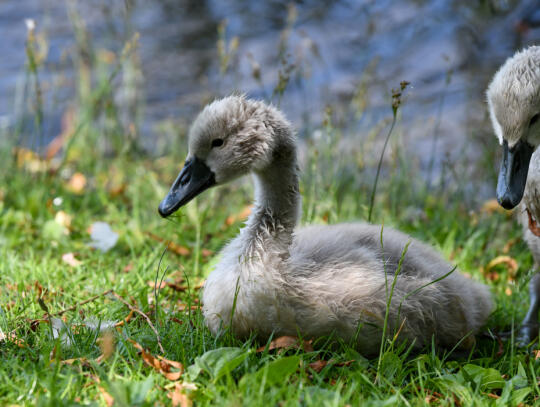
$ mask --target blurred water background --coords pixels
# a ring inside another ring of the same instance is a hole
[[[0,123],[4,135],[17,138],[16,142],[40,150],[61,133],[67,112],[99,83],[99,76],[108,75],[115,84],[112,96],[127,132],[134,131],[145,151],[163,155],[170,144],[165,135],[168,122],[187,127],[195,113],[212,98],[235,91],[272,101],[284,109],[304,140],[318,136],[322,124],[330,116],[343,135],[339,142],[349,149],[370,138],[381,143],[391,118],[391,90],[404,80],[410,82],[399,115],[400,147],[408,151],[428,180],[440,173],[445,163],[488,163],[487,173],[496,173],[486,155],[497,154],[484,103],[485,87],[498,66],[517,49],[540,42],[540,3],[536,0],[415,0],[329,1],[307,0],[303,2],[222,0],[92,0],[78,1],[44,0],[0,1],[0,31],[3,42],[0,64]],[[35,76],[30,71],[25,46],[34,23],[35,50],[42,60]],[[130,41],[137,46],[122,62],[117,76],[114,67]],[[478,194],[493,196],[492,184]],[[41,119],[36,122],[36,109],[41,110]],[[373,148],[373,155],[377,157],[381,149]],[[476,165],[474,174],[487,177],[481,173]]]

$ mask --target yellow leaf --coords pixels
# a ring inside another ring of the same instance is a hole
[[[169,392],[167,396],[171,399],[171,403],[173,407],[191,407],[192,403],[191,399],[188,396],[185,392],[185,386],[181,383],[175,383],[175,386],[173,390]]]
[[[68,228],[71,226],[72,216],[61,210],[55,214],[55,222],[66,228]]]
[[[239,213],[232,215],[228,216],[225,221],[226,226],[230,226],[236,222],[245,220],[250,214],[252,210],[253,206],[254,205],[248,205],[243,208]]]
[[[83,192],[85,187],[87,183],[86,177],[81,173],[77,172],[72,175],[72,176],[68,182],[67,187],[67,189],[74,193],[79,194]]]
[[[507,267],[510,274],[514,276],[518,269],[518,265],[517,261],[513,258],[504,254],[503,256],[499,256],[490,261],[485,268],[484,273],[489,273],[492,269],[498,265],[503,264]]]

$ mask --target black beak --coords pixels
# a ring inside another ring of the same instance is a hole
[[[215,184],[215,177],[213,172],[208,168],[204,162],[196,157],[193,157],[185,162],[184,166],[167,195],[160,204],[158,210],[160,215],[165,218],[173,213],[182,206],[186,204],[195,197]]]
[[[517,206],[522,199],[526,183],[529,165],[532,154],[535,148],[523,140],[519,142],[511,149],[509,149],[507,141],[503,141],[503,158],[498,178],[497,191],[497,199],[500,205],[506,209],[511,209]]]

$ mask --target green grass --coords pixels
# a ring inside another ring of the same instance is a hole
[[[197,385],[188,393],[198,405],[320,405],[397,404],[452,403],[458,399],[462,405],[533,403],[540,393],[537,384],[540,366],[529,350],[519,350],[509,342],[500,349],[497,341],[480,337],[470,354],[457,354],[431,347],[416,355],[388,344],[379,358],[367,360],[347,344],[318,339],[314,351],[254,352],[265,343],[239,342],[227,334],[214,339],[206,329],[199,309],[183,312],[178,304],[198,305],[196,287],[210,271],[218,250],[237,232],[242,222],[227,223],[227,216],[241,212],[252,192],[249,182],[241,182],[209,191],[183,209],[173,221],[161,220],[155,209],[179,165],[172,156],[155,159],[119,157],[105,159],[86,171],[68,159],[63,174],[33,173],[15,166],[3,175],[0,226],[1,308],[0,328],[24,343],[21,348],[13,339],[0,343],[0,403],[5,404],[105,404],[96,380],[120,405],[169,404],[168,394],[174,384],[145,363],[128,339],[135,340],[155,356],[161,354],[156,336],[145,319],[137,315],[114,333],[116,345],[110,358],[98,364],[95,359],[101,354],[98,331],[80,325],[90,322],[121,321],[130,310],[114,297],[107,294],[63,314],[69,330],[69,344],[61,337],[54,340],[48,323],[31,323],[47,316],[37,300],[41,297],[51,315],[111,289],[147,314],[158,331],[166,358],[180,362],[187,368],[181,380]],[[482,281],[480,268],[502,253],[505,244],[521,234],[511,218],[501,213],[488,214],[465,211],[463,203],[446,195],[434,196],[419,188],[412,202],[392,193],[399,190],[397,178],[382,176],[374,212],[376,221],[398,227],[440,248],[463,271]],[[305,170],[301,189],[304,195],[304,222],[336,222],[367,217],[370,186],[362,171],[335,179],[331,169],[333,153],[315,154],[322,148],[330,148],[322,143],[309,146],[309,155],[318,156],[319,165],[330,169],[324,176]],[[508,254],[519,261],[518,282],[511,284],[505,267],[497,269],[499,280],[490,282],[499,306],[488,324],[494,331],[520,319],[527,307],[527,271],[532,262],[523,243],[517,242]],[[117,245],[106,254],[89,248],[88,227],[95,221],[107,221],[120,236]],[[156,306],[154,290],[148,285],[165,272],[164,279],[186,278],[187,292],[178,292],[167,286],[159,291]],[[75,169],[85,173],[88,185],[80,195],[70,191],[66,180]],[[164,254],[159,271],[158,262],[167,245],[156,241],[150,233],[189,249],[190,255],[180,256],[170,250]],[[73,217],[68,235],[53,221],[59,210]],[[83,264],[73,268],[61,260],[63,254],[71,252]],[[309,365],[319,359],[333,361],[317,373]],[[63,365],[62,360],[84,357],[88,362]],[[347,172],[345,160],[332,170],[338,173]],[[417,208],[421,214],[412,218],[406,208]],[[60,206],[51,203],[55,197],[63,198]],[[114,194],[119,185],[124,185],[122,194]],[[398,196],[397,214],[391,214]],[[337,363],[355,360],[345,367]],[[401,175],[411,179],[412,173]]]
[[[34,128],[23,123],[4,135],[0,158],[0,329],[8,337],[0,342],[0,405],[105,405],[111,396],[116,406],[145,405],[168,405],[176,383],[145,363],[133,340],[153,355],[180,362],[186,370],[179,380],[195,405],[328,405],[513,405],[538,403],[540,365],[531,349],[518,349],[511,340],[502,344],[488,336],[479,336],[473,349],[466,354],[430,347],[411,354],[406,347],[385,343],[378,358],[366,359],[348,344],[323,337],[313,343],[313,348],[256,352],[264,343],[238,341],[227,332],[214,338],[205,327],[199,307],[197,287],[210,272],[221,247],[238,232],[242,222],[228,217],[242,212],[253,194],[249,179],[210,190],[167,221],[157,215],[157,205],[176,176],[186,152],[186,129],[171,122],[163,123],[154,155],[145,154],[138,144],[136,117],[130,125],[120,121],[114,95],[118,86],[115,77],[135,65],[136,36],[113,64],[95,57],[90,67],[83,57],[75,61],[78,91],[62,150],[47,164],[30,155],[17,161],[9,139],[28,145],[40,138],[43,99],[27,95],[36,117]],[[306,158],[302,166],[303,224],[372,219],[377,223],[399,228],[439,248],[445,257],[474,278],[485,282],[483,267],[502,253],[516,259],[520,269],[514,275],[502,265],[492,270],[489,280],[497,305],[486,330],[498,331],[518,324],[528,305],[527,285],[532,261],[515,221],[504,212],[486,213],[474,193],[482,183],[493,182],[494,153],[487,148],[478,168],[472,171],[462,162],[451,162],[442,169],[446,180],[428,189],[413,157],[402,145],[399,116],[380,175],[372,213],[370,202],[378,159],[372,136],[345,150],[338,147],[348,129],[336,122],[331,108],[318,126],[320,137],[302,140]],[[106,221],[119,236],[118,244],[106,254],[89,247],[88,226],[97,221]],[[108,359],[100,360],[105,335],[92,326],[124,320],[131,310],[113,294],[101,295],[111,290],[149,317],[136,314],[124,325],[113,330],[114,347]],[[28,81],[36,87],[42,60],[29,55]],[[75,172],[82,172],[87,182],[79,194],[70,189],[69,181]],[[182,292],[167,286],[156,292],[149,284],[161,280],[181,280]],[[278,97],[285,97],[289,73],[292,65],[280,72]],[[80,49],[97,55],[84,40],[83,29],[74,22]],[[55,221],[61,211],[73,218],[68,228]],[[70,267],[61,257],[71,252],[82,264]],[[66,329],[58,335],[48,322],[54,320],[57,326],[62,318]],[[322,369],[313,369],[320,360],[329,361]],[[179,245],[189,253],[177,254]],[[62,361],[79,359],[69,365]]]

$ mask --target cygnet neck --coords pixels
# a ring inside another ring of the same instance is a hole
[[[255,197],[254,208],[247,222],[246,228],[249,250],[253,249],[253,242],[258,246],[270,245],[281,255],[288,254],[288,249],[292,241],[292,234],[300,216],[301,208],[301,198],[299,192],[298,168],[296,158],[296,149],[288,137],[288,142],[276,148],[271,162],[263,169],[252,173],[255,185]]]

